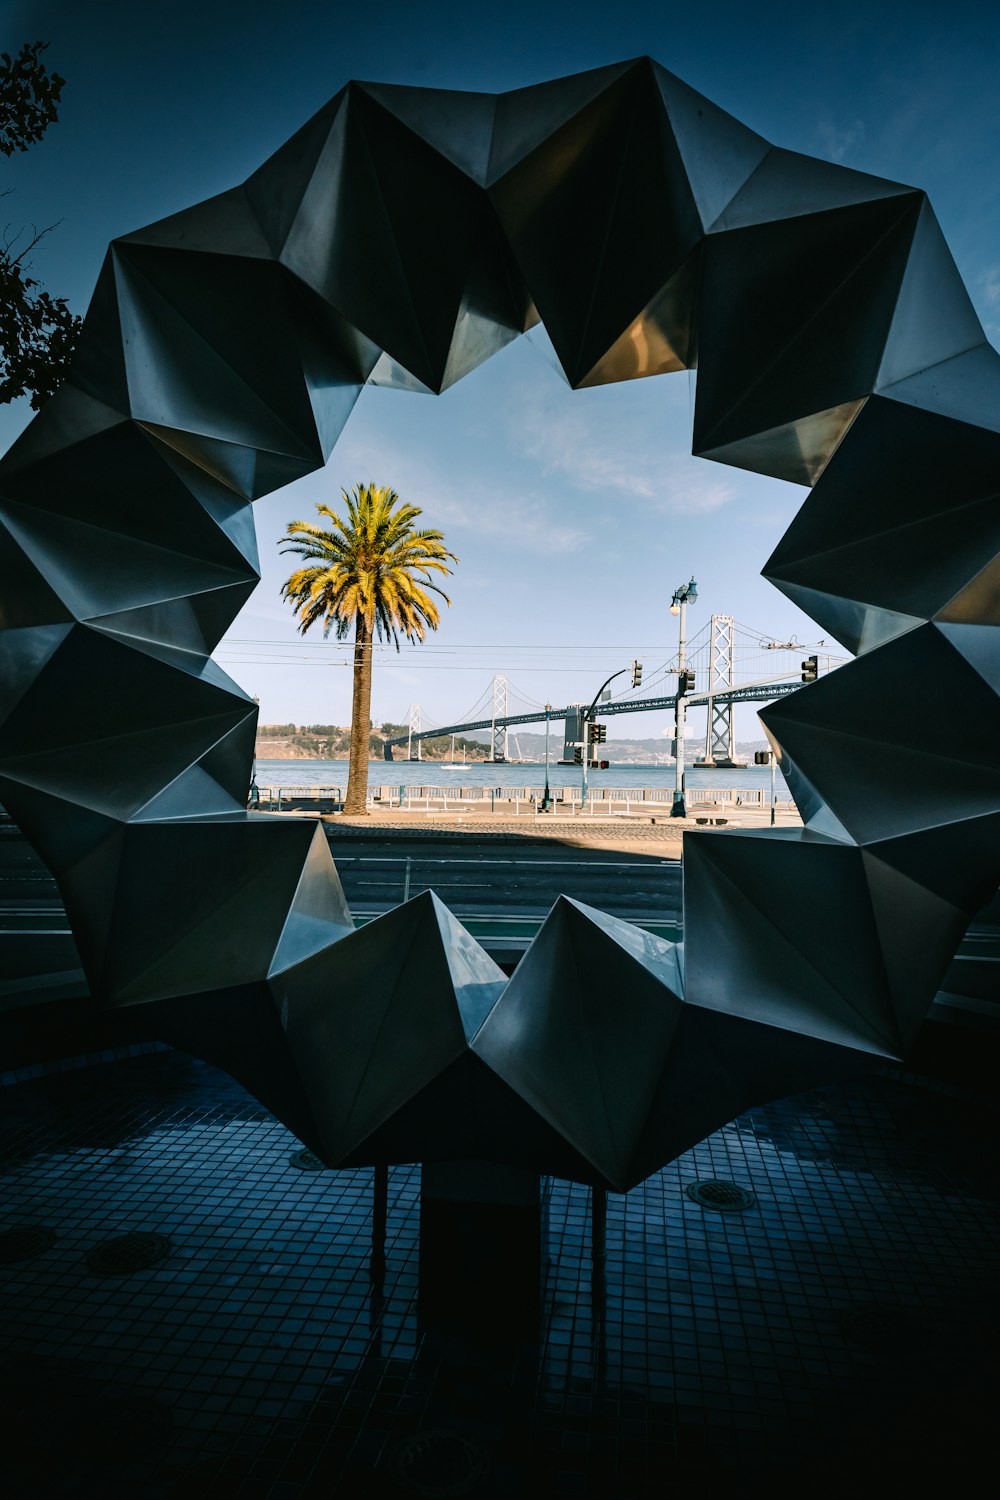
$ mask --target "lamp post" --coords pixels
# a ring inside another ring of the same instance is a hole
[[[550,703],[545,703],[545,783],[544,794],[541,806],[542,812],[550,812],[552,808],[552,801],[549,782],[549,740],[551,709],[553,707]]]
[[[630,668],[624,668],[610,675],[598,690],[589,706],[582,715],[582,725],[584,740],[581,767],[581,812],[586,805],[588,788],[587,777],[588,762],[591,751],[590,726],[594,719],[594,713],[598,702],[607,687],[619,676],[625,674]],[[635,677],[635,663],[632,670]]]
[[[670,613],[679,617],[678,676],[678,691],[675,700],[675,786],[671,811],[671,817],[686,817],[684,757],[684,736],[686,709],[686,605],[697,600],[697,586],[693,575],[689,582],[675,590],[670,607]]]

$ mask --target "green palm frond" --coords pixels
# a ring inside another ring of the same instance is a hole
[[[413,526],[423,511],[402,501],[392,488],[358,484],[351,493],[343,489],[341,510],[319,503],[316,512],[330,524],[292,520],[281,543],[281,550],[303,560],[282,586],[282,596],[293,606],[301,634],[320,622],[325,636],[346,637],[360,615],[373,635],[399,646],[401,636],[415,644],[440,625],[440,615],[431,593],[450,605],[450,599],[434,580],[437,575],[449,575],[458,559],[445,545],[441,531]]]

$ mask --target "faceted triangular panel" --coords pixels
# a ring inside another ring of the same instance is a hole
[[[74,388],[94,401],[126,416],[130,411],[127,369],[119,301],[114,251],[112,246],[107,253],[86,315],[81,340],[72,360],[71,379]]]
[[[494,185],[531,153],[547,144],[550,139],[582,113],[609,88],[636,68],[636,62],[623,62],[497,95],[488,185]]]
[[[72,623],[72,613],[46,580],[45,571],[22,544],[5,520],[5,508],[0,500],[0,629],[22,631]],[[7,637],[6,650],[17,650],[18,637]],[[22,644],[31,638],[21,635]]]
[[[628,1178],[629,1165],[680,1014],[680,975],[673,946],[565,898],[559,899],[474,1043],[474,1053],[559,1132],[608,1182],[620,1187]]]
[[[860,844],[994,812],[1000,797],[1000,772],[994,747],[1000,737],[1000,703],[992,690],[935,627],[926,624],[866,654],[850,666],[765,709],[760,715],[770,735],[805,772],[817,793]],[[947,740],[934,735],[917,684],[948,683],[951,693]]]
[[[510,337],[523,318],[524,295],[516,307],[511,295],[511,261],[497,222],[483,193],[446,159],[361,90],[352,100],[351,127],[356,136],[355,157],[366,156],[374,176],[372,187],[385,214],[387,242],[381,248],[400,267],[419,330],[419,343],[407,348],[381,318],[373,334],[386,351],[429,388],[439,390],[443,387],[460,310],[473,289],[484,312],[492,304],[509,331],[486,347],[491,353]],[[367,255],[367,275],[372,274],[372,257],[380,255],[380,246],[371,245]],[[470,277],[479,287],[470,289]]]
[[[1000,622],[1000,555],[971,578],[936,614],[936,618],[940,623],[985,624],[994,625]]]
[[[65,516],[55,528],[47,512],[16,502],[3,508],[7,526],[21,548],[64,601],[63,615],[98,622],[121,635],[135,634],[150,639],[161,639],[203,652],[213,648],[218,638],[207,644],[191,601],[202,594],[234,591],[226,603],[222,634],[256,583],[258,575],[245,565],[239,572],[117,532]]]
[[[900,1039],[885,977],[860,851],[809,832],[794,830],[763,830],[730,835],[698,835],[688,840],[685,852],[685,935],[686,999],[693,1004],[806,1035],[841,1046],[885,1056],[899,1055]],[[817,912],[816,889],[822,889],[822,912]]]
[[[865,403],[861,398],[787,421],[778,426],[729,438],[700,451],[698,456],[784,480],[791,483],[814,484],[840,446]]]
[[[700,258],[695,254],[685,262],[578,384],[582,388],[682,370],[694,363],[693,315],[696,304],[696,286],[700,268]]]
[[[203,252],[221,256],[271,260],[276,258],[250,203],[244,187],[239,186],[120,238],[116,244],[155,247],[192,253]]]
[[[317,829],[308,851],[279,941],[270,964],[269,975],[273,976],[302,962],[330,944],[332,929],[339,929],[344,936],[354,932],[354,925],[336,870],[330,848],[322,829]]]
[[[430,372],[431,361],[397,240],[397,229],[385,197],[366,131],[366,117],[379,108],[367,95],[352,89],[338,110],[312,176],[291,223],[281,255],[282,264],[352,327],[423,379]],[[438,182],[445,176],[460,195],[475,191],[471,182],[425,145],[425,158],[434,160]],[[432,254],[424,233],[424,255]],[[409,133],[397,125],[397,137]]]
[[[914,194],[914,189],[834,164],[776,147],[772,147],[711,227],[715,233],[818,215],[845,208]]]
[[[37,465],[50,468],[53,458],[70,453],[72,459],[78,458],[78,446],[99,435],[128,428],[127,414],[87,394],[67,379],[55,392],[35,418],[0,459],[0,483],[6,495],[24,494],[25,474],[30,476]]]
[[[820,419],[820,430],[799,433],[796,446],[813,451],[810,463],[770,465],[764,471],[793,481],[812,482],[841,441],[861,402],[874,390],[921,204],[919,195],[883,199],[710,237],[705,251],[694,440],[695,452],[756,467],[754,441],[766,433],[775,454],[782,430]]]
[[[670,124],[705,231],[718,220],[724,210],[758,167],[771,148],[766,140],[654,62],[652,71],[667,110]]]
[[[1000,431],[1000,353],[988,345],[983,344],[884,388],[882,392],[888,399],[916,408],[925,413],[934,413],[991,432]]]
[[[1000,625],[1000,617],[985,623],[941,623],[937,626],[938,632],[980,676],[995,693],[1000,693],[1000,650],[998,650],[996,625]]]
[[[280,383],[263,395],[258,377],[236,366],[245,363],[225,337],[226,331],[205,318],[205,301],[179,309],[176,304],[185,300],[176,286],[170,286],[171,253],[125,246],[116,253],[116,276],[128,375],[130,410],[136,420],[189,433],[194,442],[199,436],[303,460],[311,458],[313,468],[324,461],[310,420],[310,432],[287,409],[288,401],[279,396]],[[250,274],[258,284],[250,300],[253,304],[279,273],[271,264],[206,257],[202,280],[209,283],[218,276],[238,282]],[[308,412],[300,369],[298,379],[300,411]],[[168,296],[161,283],[166,282],[173,295]],[[210,298],[209,305],[217,305],[219,298]],[[257,373],[262,373],[257,351]],[[227,346],[218,349],[215,339]]]
[[[324,954],[271,981],[294,1060],[311,1099],[321,1133],[324,1158],[334,1163],[343,1159],[466,1050],[470,1004],[475,1014],[504,982],[502,973],[474,943],[452,959],[453,922],[436,898],[427,893],[368,924]]]
[[[853,650],[868,650],[950,606],[1000,551],[1000,442],[997,435],[876,397],[867,403],[851,429],[851,441],[839,450],[765,566],[764,574]],[[969,597],[964,610],[972,614],[977,604]],[[960,466],[953,461],[957,444],[963,456]]]
[[[498,96],[488,94],[450,91],[373,83],[361,83],[358,87],[374,99],[429,145],[482,187],[487,183]]]
[[[930,205],[923,201],[878,377],[879,390],[985,343],[985,335]]]
[[[571,385],[580,384],[687,261],[702,237],[702,229],[658,87],[647,64],[639,62],[492,186],[491,196],[526,283]],[[689,308],[679,312],[682,325],[690,323]],[[641,236],[634,233],[637,221],[645,225]]]
[[[26,460],[4,466],[3,491],[7,497],[38,509],[48,517],[76,519],[191,559],[197,572],[204,563],[233,571],[238,577],[256,576],[257,552],[251,507],[244,497],[208,474],[203,465],[188,461],[137,423],[119,421],[81,437],[75,446],[57,447],[49,455],[34,448],[30,454],[18,444],[9,454]],[[48,414],[58,395],[44,409]],[[81,569],[81,583],[90,569]]]
[[[252,711],[249,701],[187,671],[178,671],[98,632],[84,628],[72,631],[43,667],[0,729],[0,775],[61,797],[77,797],[82,804],[115,817],[126,818],[209,750]],[[60,704],[58,723],[52,723],[48,705],[54,700]],[[220,809],[232,807],[231,798],[220,791]],[[45,724],[44,749],[40,749],[41,724]]]
[[[296,220],[300,215],[316,176],[328,178],[331,159],[336,162],[340,147],[338,132],[346,104],[347,88],[341,90],[304,125],[245,182],[244,192],[275,258],[280,258]]]
[[[912,1042],[924,1020],[968,924],[968,913],[953,905],[866,851],[863,860],[890,995],[904,1049]]]
[[[870,854],[970,916],[988,902],[1000,881],[1000,811],[992,810],[981,816],[958,820],[905,835],[879,840],[868,846]]]
[[[131,825],[126,831],[116,891],[113,925],[99,980],[94,986],[103,1004],[119,1006],[252,983],[266,978],[282,939],[289,911],[299,897],[304,869],[313,860],[325,856],[333,893],[325,915],[318,911],[315,895],[305,903],[326,927],[326,943],[337,943],[345,936],[335,871],[325,846],[322,830],[312,822],[243,815]]]
[[[820,1085],[853,1077],[878,1060],[872,1054],[764,1023],[758,1019],[720,1013],[689,1003],[684,1006],[665,1067],[649,1109],[642,1135],[633,1157],[629,1187],[637,1183],[751,1107]]]
[[[165,600],[136,608],[91,615],[88,620],[93,626],[114,635],[137,641],[159,641],[192,651],[204,653],[215,648],[255,588],[257,580],[216,588],[175,600]]]

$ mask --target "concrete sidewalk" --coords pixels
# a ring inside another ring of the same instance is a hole
[[[366,817],[348,817],[342,814],[272,814],[276,816],[318,816],[333,840],[340,834],[356,837],[359,833],[402,840],[408,837],[463,836],[482,840],[541,839],[572,846],[626,851],[640,843],[646,852],[659,852],[662,857],[681,858],[682,834],[709,831],[715,827],[742,828],[765,828],[770,826],[769,809],[729,808],[699,808],[696,815],[674,820],[667,814],[543,814],[532,811],[515,817],[507,810],[495,813],[474,811],[448,812],[437,810],[408,812],[400,809],[373,809]],[[796,812],[779,811],[776,827],[802,827],[801,819]]]

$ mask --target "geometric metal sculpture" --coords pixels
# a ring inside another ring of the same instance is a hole
[[[1000,358],[987,342],[923,193],[774,147],[646,58],[499,96],[350,83],[242,186],[115,242],[107,254],[70,376],[0,464],[0,797],[56,875],[98,1007],[135,1008],[147,1030],[229,1067],[329,1162],[478,1156],[623,1187],[755,1100],[803,1086],[864,1058],[904,1052],[936,990],[970,914],[999,880]],[[257,709],[209,658],[258,578],[249,501],[324,464],[364,382],[442,391],[540,318],[573,387],[696,368],[695,452],[813,488],[765,573],[859,658],[762,715],[806,828],[703,835],[687,842],[684,951],[561,901],[509,984],[437,901],[426,896],[354,933],[324,836],[312,826],[245,812]],[[948,727],[943,745],[920,704],[936,685]]]

